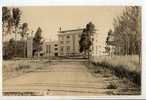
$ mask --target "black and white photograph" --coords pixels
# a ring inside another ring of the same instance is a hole
[[[142,35],[141,25],[142,15],[142,7],[137,5],[129,6],[122,6],[117,6],[3,6],[2,9],[2,70],[2,95],[5,96],[94,96],[137,95],[141,95],[141,87],[142,57],[141,53]]]

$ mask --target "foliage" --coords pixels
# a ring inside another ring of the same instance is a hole
[[[110,69],[113,74],[121,78],[127,78],[127,79],[132,81],[136,84],[140,86],[141,84],[141,68],[139,64],[139,60],[138,55],[130,55],[126,56],[116,56],[110,57],[106,56],[102,56],[94,58],[94,59],[93,63],[95,64],[97,69],[102,66],[102,68],[105,68]]]
[[[10,9],[6,7],[2,7],[2,17],[3,27],[2,26],[3,30],[4,33],[4,28],[6,28],[6,32],[9,33],[10,33],[13,23],[12,15]]]
[[[14,39],[10,39],[7,45],[5,42],[5,46],[3,50],[4,50],[4,57],[3,55],[4,59],[9,59],[13,57],[14,55],[15,50],[14,52],[15,44],[15,43]]]
[[[21,31],[20,34],[22,38],[22,41],[24,45],[23,48],[24,48],[23,53],[24,53],[23,57],[27,56],[26,55],[26,43],[25,38],[28,39],[26,38],[28,34],[27,32],[28,30],[28,23],[23,23],[21,27],[20,26]]]
[[[11,11],[11,9],[7,7],[3,7],[2,10],[2,15],[3,29],[6,28],[7,30],[6,31],[10,33],[10,32],[12,28],[12,26],[16,26],[14,27],[17,28],[19,24],[21,15],[21,12],[19,8],[13,8]],[[3,25],[6,24],[6,26]]]
[[[80,42],[79,40],[80,48],[80,52],[84,52],[83,51],[85,52],[87,49],[88,51],[91,45],[91,42],[87,33],[86,34],[86,29],[84,29],[82,34],[81,37]]]
[[[135,54],[139,54],[141,49],[141,8],[137,6],[129,6],[131,7],[126,7],[124,10],[122,15],[118,17],[114,21],[114,45],[116,48],[115,53],[121,55]]]
[[[14,8],[12,9],[13,15],[13,22],[15,27],[18,27],[20,21],[21,13],[20,9],[18,8]]]
[[[4,42],[3,51],[3,59],[11,59],[15,56],[19,57],[23,57],[24,52],[23,54],[24,48],[24,42],[20,41],[17,41],[17,44],[16,44],[14,39],[13,38],[8,41],[9,42]],[[15,46],[17,48],[15,52]],[[16,51],[16,56],[15,54]]]
[[[113,41],[112,36],[113,33],[111,29],[110,29],[108,33],[108,35],[106,39],[106,45],[105,50],[109,55],[111,50],[110,45],[113,45]]]
[[[21,29],[20,36],[21,34],[22,39],[27,35],[28,27],[28,23],[23,23]]]
[[[111,28],[108,33],[108,34],[106,41],[107,46],[108,45],[112,44],[109,42],[113,42],[111,40],[111,36],[113,32],[112,32]]]
[[[86,56],[86,53],[87,51],[89,55],[91,44],[92,46],[92,41],[91,37],[95,31],[95,26],[96,25],[92,24],[92,22],[89,22],[86,26],[86,27],[83,31],[81,35],[81,38],[79,42],[80,48],[80,52],[84,52]]]
[[[33,49],[36,53],[37,52],[41,51],[42,47],[41,47],[43,42],[42,41],[42,35],[41,37],[42,30],[39,26],[38,28],[33,39]]]

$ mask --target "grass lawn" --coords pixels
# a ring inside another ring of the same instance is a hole
[[[131,56],[112,56],[114,57],[105,56],[93,58],[93,64],[96,64],[94,65],[105,67],[110,69],[113,73],[119,77],[123,78],[124,77],[128,78],[130,80],[139,85],[141,85],[141,65],[139,63],[139,59],[138,55],[135,55]]]
[[[31,72],[35,70],[39,69],[46,66],[44,65],[49,63],[45,63],[41,61],[37,60],[29,60],[23,59],[25,60],[3,60],[2,65],[3,65],[2,69],[3,75],[3,80],[18,76],[25,73]]]

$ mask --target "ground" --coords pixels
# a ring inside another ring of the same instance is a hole
[[[90,65],[85,64],[85,61],[63,61],[59,62],[55,61],[57,62],[51,62],[51,65],[49,62],[45,62],[44,66],[36,69],[27,73],[25,73],[16,77],[14,77],[3,80],[3,89],[4,95],[56,95],[61,95],[65,96],[69,95],[74,96],[88,96],[107,95],[126,94],[139,94],[139,92],[136,87],[126,80],[126,82],[109,73],[100,73],[96,73],[96,75],[93,75],[88,67],[86,67]],[[129,87],[130,84],[131,87]],[[128,88],[127,87],[128,84]]]

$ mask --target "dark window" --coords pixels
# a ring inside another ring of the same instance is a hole
[[[58,46],[56,43],[54,46]]]
[[[67,37],[68,38],[70,38],[69,34]]]
[[[43,56],[43,53],[40,53],[40,56]]]
[[[58,56],[58,53],[54,53],[55,56]]]
[[[55,50],[58,50],[58,48],[55,48]]]

